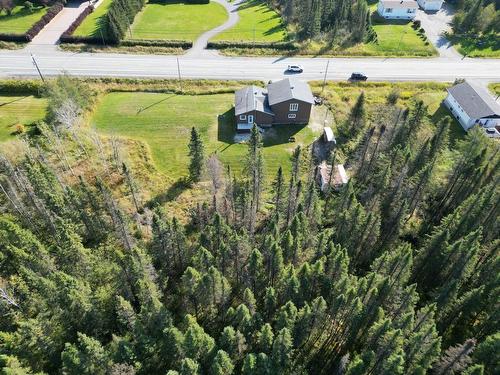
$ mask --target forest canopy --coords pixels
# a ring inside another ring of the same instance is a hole
[[[11,147],[2,148],[0,161],[0,367],[5,374],[200,374],[374,374],[499,374],[499,238],[498,144],[478,130],[470,131],[461,141],[450,142],[450,118],[434,123],[422,101],[415,100],[406,109],[397,105],[397,93],[390,93],[383,115],[369,121],[362,92],[339,131],[338,144],[327,159],[333,165],[342,157],[352,177],[343,188],[319,192],[314,176],[315,157],[310,147],[296,147],[290,158],[291,174],[267,170],[259,131],[254,127],[249,141],[244,174],[237,176],[219,162],[216,154],[206,155],[195,127],[186,138],[186,153],[192,156],[186,171],[194,185],[205,174],[211,186],[211,200],[193,206],[187,223],[172,215],[159,202],[143,200],[141,181],[133,167],[120,157],[115,138],[104,138],[82,125],[82,117],[92,108],[97,92],[85,83],[66,76],[48,82],[43,92],[49,103],[49,116]],[[264,184],[266,174],[275,176],[271,186]]]

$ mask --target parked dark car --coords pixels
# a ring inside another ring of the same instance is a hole
[[[365,74],[357,72],[353,72],[355,73],[352,73],[349,79],[351,81],[366,81],[368,78]]]

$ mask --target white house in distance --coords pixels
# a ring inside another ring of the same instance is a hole
[[[441,8],[444,1],[445,0],[417,0],[419,7],[425,11],[439,11]]]
[[[447,90],[448,94],[444,101],[444,105],[450,110],[452,114],[460,123],[467,132],[472,126],[478,125],[484,128],[487,135],[491,137],[496,137],[500,136],[500,105],[492,97],[486,89],[466,81],[465,82],[457,84]]]
[[[380,0],[377,7],[377,11],[380,16],[387,19],[407,19],[409,20],[415,18],[418,7],[417,1],[413,0]]]

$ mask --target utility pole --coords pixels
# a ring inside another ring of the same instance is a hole
[[[324,76],[323,85],[321,93],[323,93],[326,83],[330,60],[327,60],[327,63]]]
[[[31,53],[30,53],[32,60],[32,61],[38,72],[43,83],[45,83],[45,80],[43,74],[41,72],[33,54]]]
[[[183,90],[182,85],[182,81],[180,67],[179,58],[177,58],[177,65],[178,71],[178,75],[180,86],[181,93]]]

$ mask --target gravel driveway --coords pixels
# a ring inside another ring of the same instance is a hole
[[[442,8],[437,12],[426,12],[418,8],[416,19],[421,20],[421,25],[425,30],[426,35],[429,40],[436,48],[440,56],[452,59],[460,59],[462,57],[455,49],[443,34],[444,32],[452,30],[450,26],[454,13],[453,8],[444,2]]]

